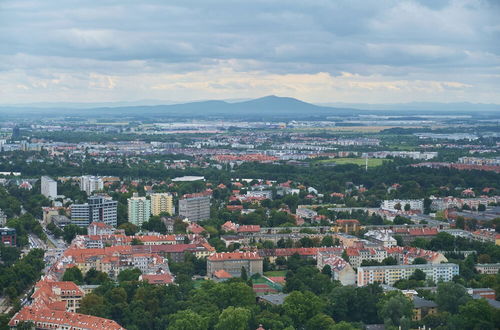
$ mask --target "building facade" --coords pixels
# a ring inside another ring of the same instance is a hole
[[[56,198],[57,196],[57,182],[51,178],[47,176],[42,176],[41,179],[41,194],[48,198]]]
[[[434,282],[443,281],[447,282],[452,280],[455,275],[458,275],[459,271],[459,266],[451,263],[445,263],[443,264],[430,264],[408,265],[375,266],[361,267],[358,268],[357,280],[358,286],[363,286],[377,282],[385,284],[392,285],[397,281],[403,279],[407,279],[418,269],[422,270],[426,275],[426,279],[432,279]]]
[[[245,268],[248,276],[258,273],[263,275],[263,259],[257,252],[229,252],[227,253],[215,253],[207,258],[207,275],[213,278],[215,273],[218,271],[223,270],[234,277],[241,277],[242,268]]]
[[[137,226],[141,226],[145,222],[149,221],[151,214],[151,201],[143,197],[138,197],[135,193],[134,196],[128,199],[128,221],[133,224]]]
[[[210,218],[210,195],[201,193],[202,194],[192,194],[184,195],[182,199],[179,200],[179,215],[187,218],[191,221],[197,222],[198,221],[206,220]]]
[[[151,211],[152,215],[157,216],[164,212],[168,213],[170,215],[174,215],[175,211],[174,210],[173,202],[173,198],[172,194],[168,193],[153,193],[155,194],[151,194]]]
[[[96,195],[98,196],[92,196],[88,198],[88,202],[84,204],[74,204],[70,207],[71,211],[71,222],[76,225],[83,227],[87,227],[91,222],[102,222],[115,228],[117,224],[117,201],[113,201],[109,196]]]
[[[88,194],[86,195],[91,195],[94,191],[98,191],[103,190],[104,186],[104,183],[102,179],[96,176],[90,176],[86,175],[88,176],[82,176],[80,179],[80,188],[81,190],[86,192]]]

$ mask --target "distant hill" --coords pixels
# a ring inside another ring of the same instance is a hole
[[[290,117],[303,118],[323,116],[347,115],[359,113],[359,110],[353,109],[345,109],[316,105],[301,101],[297,99],[288,97],[279,97],[273,95],[247,101],[237,102],[216,101],[218,100],[193,102],[177,104],[155,105],[117,106],[82,108],[78,109],[67,107],[46,107],[40,108],[33,106],[18,106],[0,107],[0,111],[6,114],[12,111],[34,114],[49,114],[91,116],[113,115],[117,114],[136,117],[147,116],[151,116],[155,117],[162,116],[184,117],[189,116],[208,116],[210,117],[217,116],[245,118],[264,117]]]
[[[439,111],[443,112],[448,111],[459,111],[463,112],[465,111],[469,112],[476,111],[500,111],[500,105],[496,104],[475,103],[465,102],[440,103],[434,102],[415,102],[405,103],[383,104],[346,103],[342,103],[328,103],[322,104],[323,106],[340,107],[352,108],[364,110],[408,111]]]

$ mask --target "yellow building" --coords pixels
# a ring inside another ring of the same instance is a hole
[[[151,194],[151,211],[152,215],[157,216],[161,214],[159,213],[166,212],[170,214],[170,215],[174,215],[173,196],[169,193],[153,193],[155,194]]]

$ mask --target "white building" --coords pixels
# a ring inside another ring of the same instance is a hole
[[[57,181],[53,180],[53,179],[47,176],[42,176],[41,179],[41,194],[48,198],[56,198],[57,196]]]
[[[87,176],[82,176],[80,179],[80,189],[90,195],[95,191],[103,190],[104,186],[103,179],[96,176],[91,176],[85,175]]]
[[[410,206],[410,210],[416,210],[422,212],[424,207],[423,199],[408,199],[406,200],[394,199],[392,200],[384,200],[382,203],[381,208],[387,210],[394,211],[398,210],[397,206],[399,206],[399,210],[403,210],[404,211],[407,204]]]

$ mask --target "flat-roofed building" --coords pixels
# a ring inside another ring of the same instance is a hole
[[[211,194],[207,193],[199,193],[195,194],[190,194],[184,195],[182,199],[179,200],[179,215],[188,218],[188,220],[194,222],[206,220],[210,218],[210,204]]]
[[[168,193],[154,193],[150,195],[151,199],[151,212],[153,216],[157,216],[164,212],[168,213],[170,215],[174,215],[173,197],[172,194]]]
[[[435,282],[442,281],[451,281],[453,277],[459,274],[459,267],[457,264],[447,263],[442,264],[429,264],[407,265],[374,266],[360,267],[358,269],[357,280],[358,286],[363,286],[377,282],[385,284],[392,285],[397,281],[403,279],[407,279],[418,269],[422,271],[426,274],[426,279],[430,279]]]

